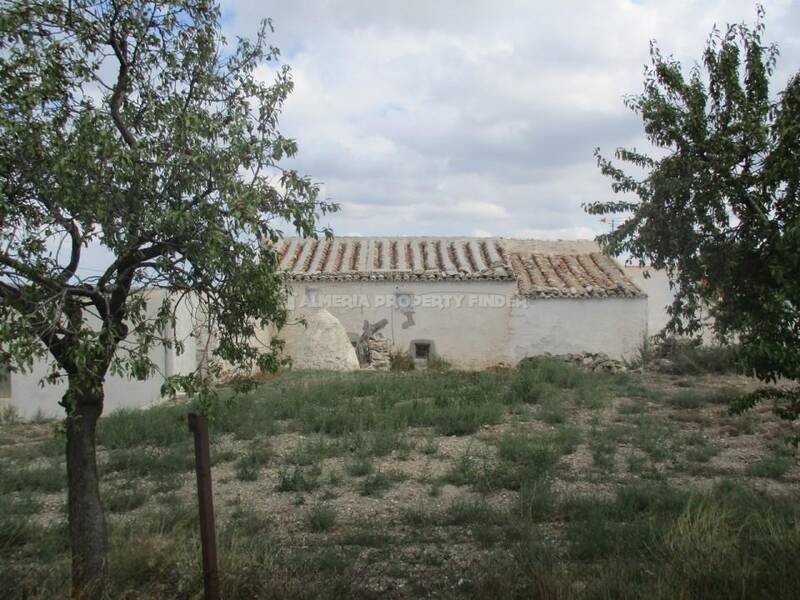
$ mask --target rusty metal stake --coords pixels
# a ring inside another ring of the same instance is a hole
[[[195,456],[198,495],[205,598],[207,600],[219,600],[220,596],[217,563],[217,556],[210,463],[208,424],[206,416],[189,413],[188,418],[189,430],[194,434]]]

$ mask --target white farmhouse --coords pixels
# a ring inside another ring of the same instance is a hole
[[[611,257],[604,255],[593,241],[551,241],[475,238],[394,237],[390,238],[341,237],[331,240],[287,238],[279,243],[280,266],[291,279],[293,309],[301,316],[323,307],[340,320],[353,340],[361,334],[365,320],[372,324],[385,319],[389,322],[381,331],[395,351],[409,351],[417,360],[437,356],[458,368],[478,369],[500,364],[515,364],[520,358],[544,353],[603,352],[615,358],[630,355],[648,332],[648,298]]]
[[[175,326],[163,334],[181,341],[185,350],[180,354],[174,348],[155,343],[149,354],[149,359],[155,367],[156,373],[146,380],[134,380],[111,374],[107,376],[104,385],[105,397],[104,412],[108,413],[116,409],[145,407],[161,400],[161,386],[167,376],[191,373],[197,366],[201,352],[198,342],[194,317],[195,307],[189,298],[176,305]],[[66,382],[53,385],[43,383],[43,378],[50,373],[52,359],[34,361],[32,370],[21,372],[9,372],[0,364],[0,410],[12,410],[22,418],[47,417],[59,417],[64,415],[64,409],[58,404],[66,391]],[[141,290],[145,297],[149,317],[154,317],[162,301],[164,292],[160,290]],[[117,352],[125,352],[125,341]]]
[[[332,353],[336,347],[340,357],[315,356],[312,360],[295,360],[297,367],[355,368],[348,343],[361,335],[365,321],[373,325],[385,319],[387,324],[380,331],[393,351],[408,352],[422,362],[438,355],[456,368],[480,369],[501,364],[514,365],[522,358],[547,352],[556,354],[583,351],[602,352],[619,358],[633,353],[648,331],[648,298],[614,260],[602,253],[592,241],[548,241],[472,238],[384,238],[342,237],[331,240],[286,238],[276,247],[291,290],[290,303],[296,320],[278,334],[300,353]],[[188,301],[178,309],[175,330],[164,333],[182,341],[186,350],[179,355],[174,348],[154,347],[150,355],[158,373],[146,381],[131,381],[113,376],[106,379],[106,409],[145,406],[159,400],[164,376],[191,372],[202,363],[209,336],[198,324],[193,303]],[[62,415],[58,402],[66,388],[40,384],[49,367],[44,360],[36,363],[32,372],[3,374],[0,364],[0,407],[11,404],[23,417]],[[160,302],[162,291],[148,290],[148,308],[153,312]],[[303,316],[320,331],[310,331],[296,322]],[[329,337],[335,331],[346,340],[344,346]],[[337,319],[320,314],[323,308]],[[654,309],[663,313],[663,303]]]

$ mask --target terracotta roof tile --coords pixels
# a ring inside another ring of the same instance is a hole
[[[642,292],[626,275],[612,258],[600,252],[593,242],[575,241],[506,240],[495,238],[379,238],[344,237],[328,240],[286,238],[276,245],[280,267],[291,279],[305,281],[406,280],[487,280],[516,281],[520,295],[539,298],[572,297],[644,296]]]

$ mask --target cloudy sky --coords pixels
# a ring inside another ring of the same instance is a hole
[[[282,50],[282,60],[292,67],[296,87],[281,119],[283,133],[298,140],[300,153],[293,165],[322,184],[326,197],[341,204],[341,212],[324,220],[338,235],[485,235],[551,238],[591,237],[608,226],[582,212],[581,203],[610,197],[609,182],[600,175],[592,155],[597,146],[610,155],[617,146],[646,147],[638,120],[621,104],[624,94],[639,92],[650,39],[688,65],[699,58],[712,25],[755,20],[755,4],[747,0],[668,1],[628,0],[576,1],[448,0],[222,0],[227,36],[252,35],[259,20],[271,16],[275,29],[274,44]],[[765,1],[768,40],[778,42],[781,50],[776,82],[784,83],[800,66],[800,1]]]

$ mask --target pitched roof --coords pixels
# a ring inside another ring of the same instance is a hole
[[[330,240],[286,238],[276,246],[282,270],[295,280],[328,281],[380,280],[397,281],[420,280],[516,280],[519,294],[528,297],[546,298],[555,297],[602,297],[615,296],[634,297],[645,295],[626,275],[612,258],[602,253],[594,242],[584,240],[570,241],[519,240],[495,238],[461,238],[399,237],[385,238],[340,237]]]
[[[294,279],[305,280],[426,280],[471,279],[513,280],[515,276],[510,269],[499,240],[484,239],[430,238],[378,238],[341,237],[331,240],[321,240],[288,238],[279,243],[277,250],[280,257],[280,267]]]

